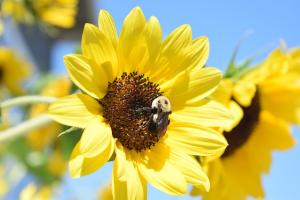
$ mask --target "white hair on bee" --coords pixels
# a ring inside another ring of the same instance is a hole
[[[152,101],[152,106],[150,107],[155,108],[157,109],[159,106],[160,104],[160,108],[161,108],[163,112],[170,112],[171,110],[171,104],[168,98],[164,96],[160,96],[156,98]]]

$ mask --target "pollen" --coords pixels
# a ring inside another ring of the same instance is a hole
[[[149,130],[152,114],[150,109],[153,100],[162,94],[159,89],[159,85],[149,81],[149,78],[138,74],[136,71],[131,73],[123,73],[121,77],[117,78],[111,83],[108,84],[108,92],[100,102],[103,108],[103,115],[112,128],[112,133],[113,137],[118,139],[123,146],[130,150],[134,150],[138,152],[149,149],[159,141],[159,137]]]
[[[224,135],[228,143],[228,145],[223,155],[222,154],[222,158],[225,158],[231,155],[239,148],[246,143],[255,129],[256,125],[258,124],[261,107],[259,100],[259,91],[257,90],[254,97],[253,98],[251,103],[250,106],[246,107],[241,106],[243,110],[244,114],[244,116],[236,127],[229,132],[224,132]]]

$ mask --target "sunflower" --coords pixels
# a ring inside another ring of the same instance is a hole
[[[24,90],[22,87],[22,83],[29,74],[29,64],[23,60],[18,57],[17,56],[13,50],[5,47],[0,47],[0,80],[1,90],[5,88],[9,90],[10,94],[15,95],[20,95],[24,94]]]
[[[148,182],[158,189],[172,195],[182,195],[186,193],[188,183],[209,191],[209,181],[202,168],[191,155],[210,156],[221,154],[226,146],[226,140],[213,127],[231,123],[231,117],[225,106],[207,98],[217,87],[221,79],[221,72],[215,68],[203,67],[208,57],[208,41],[206,37],[200,37],[193,40],[190,25],[183,25],[177,28],[163,41],[161,27],[156,17],[151,17],[147,22],[141,8],[135,7],[124,20],[120,36],[117,34],[113,19],[107,11],[102,10],[99,15],[99,27],[86,23],[82,38],[82,54],[74,54],[65,56],[64,60],[71,80],[84,92],[64,97],[50,105],[48,112],[53,119],[63,124],[84,129],[80,140],[73,150],[69,165],[72,177],[78,177],[92,173],[109,161],[114,159],[112,178],[112,187],[114,199],[142,199],[146,198]]]
[[[1,4],[1,12],[3,15],[4,16],[11,16],[18,22],[23,22],[28,24],[32,24],[34,20],[34,18],[26,8],[26,6],[25,1],[7,0],[3,0]]]
[[[19,198],[21,200],[42,200],[40,199],[46,200],[51,199],[52,193],[52,188],[48,187],[39,187],[33,184],[28,184],[21,192]]]
[[[300,60],[299,48],[286,53],[280,48],[273,51],[269,57],[261,64],[244,75],[237,78],[225,79],[214,95],[214,98],[219,99],[227,106],[234,105],[235,109],[230,109],[237,116],[234,124],[225,130],[224,135],[229,144],[221,158],[215,160],[211,162],[206,162],[206,169],[211,182],[211,189],[209,193],[203,193],[203,199],[227,199],[240,200],[245,199],[249,196],[260,198],[264,197],[264,193],[262,185],[262,175],[269,172],[271,165],[272,155],[272,151],[277,150],[286,150],[292,147],[296,143],[291,135],[290,124],[300,124]],[[194,188],[192,196],[202,192]]]
[[[76,19],[77,9],[78,0],[34,0],[30,1],[22,0],[4,0],[2,3],[2,11],[4,16],[12,16],[16,21],[28,24],[33,24],[36,18],[43,22],[51,25],[63,28],[72,28],[75,24]]]
[[[55,26],[63,28],[72,28],[75,24],[76,20],[77,8],[78,0],[34,0],[33,3],[33,7],[36,13],[42,21]]]

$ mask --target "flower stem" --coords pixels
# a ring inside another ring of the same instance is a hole
[[[35,95],[31,95],[33,96],[24,96],[18,97],[1,102],[0,107],[1,109],[10,107],[23,105],[35,103],[51,103],[56,100],[58,99],[54,97],[41,96]]]
[[[14,138],[19,136],[24,135],[32,131],[33,130],[41,127],[44,126],[53,121],[49,116],[45,115],[41,115],[41,116],[34,118],[30,119],[15,126],[7,129],[3,131],[0,131],[0,143]]]

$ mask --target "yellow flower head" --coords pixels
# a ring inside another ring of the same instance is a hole
[[[72,28],[75,24],[76,20],[77,8],[78,0],[34,0],[33,3],[33,7],[38,16],[42,19],[41,20],[47,23],[58,27],[67,28]]]
[[[8,16],[12,16],[16,21],[25,23],[30,24],[34,23],[35,17],[36,17],[43,22],[52,25],[63,28],[70,28],[74,26],[76,21],[77,8],[78,0],[34,0],[30,1],[22,0],[3,0],[2,5],[2,10],[4,15]]]
[[[39,129],[36,129],[30,133],[26,136],[26,140],[33,150],[41,150],[45,148],[47,146],[55,142],[56,140],[58,135],[61,131],[61,125],[55,122],[50,123],[46,125],[46,126]],[[41,95],[46,96],[58,97],[62,97],[67,95],[70,94],[71,84],[70,80],[66,77],[59,77],[49,82],[46,86],[41,93]],[[32,107],[30,111],[30,118],[33,118],[38,116],[47,112],[48,106],[44,104],[37,104],[33,106]]]
[[[48,187],[49,186],[39,187],[33,184],[28,184],[21,192],[19,198],[21,200],[39,200],[44,199],[42,200],[47,200],[51,199],[52,192],[52,188]]]
[[[74,54],[65,56],[65,64],[72,80],[84,93],[67,96],[52,104],[49,108],[49,114],[54,120],[67,125],[85,129],[80,140],[73,150],[69,165],[72,177],[78,177],[89,174],[97,170],[115,154],[112,183],[113,195],[115,199],[145,199],[147,192],[147,182],[162,191],[174,195],[184,195],[187,191],[187,184],[190,183],[205,190],[209,190],[209,181],[206,175],[192,155],[205,156],[211,156],[222,153],[226,145],[226,141],[213,127],[223,126],[231,120],[226,108],[220,104],[205,98],[214,91],[221,79],[221,72],[216,69],[207,67],[203,68],[208,56],[208,41],[206,37],[192,38],[192,33],[189,25],[183,25],[174,30],[166,39],[162,41],[162,32],[159,22],[156,17],[152,17],[147,21],[141,9],[137,6],[129,14],[125,20],[119,37],[112,18],[107,11],[102,10],[99,15],[99,25],[86,24],[82,35],[82,54]]]
[[[20,95],[24,94],[24,91],[22,87],[22,83],[29,74],[29,65],[21,59],[15,54],[13,50],[4,47],[0,47],[0,85],[1,89],[3,88],[8,89],[11,94],[14,95]]]
[[[229,144],[221,158],[207,163],[208,171],[208,175],[211,181],[211,191],[203,194],[204,199],[225,199],[242,200],[249,196],[260,198],[264,196],[262,185],[262,175],[270,170],[272,150],[285,150],[291,148],[295,143],[290,132],[289,124],[300,124],[300,61],[299,48],[289,52],[285,52],[280,49],[276,49],[263,63],[246,74],[239,79],[225,79],[221,85],[227,85],[226,89],[219,88],[214,96],[215,99],[220,99],[235,115],[236,121],[232,126],[225,130],[224,135]],[[196,188],[191,194],[199,194]]]
[[[32,24],[34,21],[34,17],[27,8],[26,5],[25,1],[11,0],[3,0],[1,4],[1,10],[3,14],[3,16],[10,16],[14,18],[17,22],[21,22],[29,24]]]

